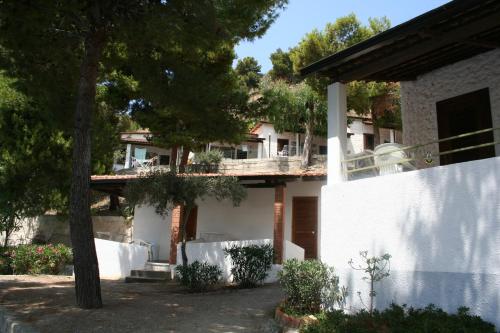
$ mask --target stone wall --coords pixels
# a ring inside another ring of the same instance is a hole
[[[244,159],[238,160],[224,159],[221,163],[219,169],[221,173],[247,173],[251,174],[260,173],[282,173],[287,172],[291,173],[304,171],[300,167],[302,158],[300,157],[290,156],[292,157],[275,157],[268,159]],[[311,168],[325,170],[326,168],[326,155],[313,155]]]
[[[70,246],[69,223],[65,217],[53,215],[44,215],[36,218],[25,219],[21,225],[21,229],[13,233],[10,237],[10,244],[30,243],[34,240],[46,243],[62,243]],[[132,230],[131,223],[121,216],[92,216],[93,223],[94,237],[120,242],[128,242],[132,239],[131,234]],[[0,235],[0,240],[3,244],[4,235]]]
[[[401,97],[403,132],[403,144],[412,145],[438,140],[438,133],[436,107],[436,102],[485,88],[489,88],[493,127],[500,127],[500,50],[494,50],[439,69],[418,77],[415,81],[401,82]],[[434,154],[439,152],[437,144],[425,149]],[[439,159],[435,158],[435,162],[430,165],[419,165],[419,167],[435,166],[439,164]],[[500,131],[496,131],[495,141],[500,141]],[[496,145],[497,156],[500,155],[500,145]]]

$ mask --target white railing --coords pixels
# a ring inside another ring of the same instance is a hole
[[[463,147],[441,151],[435,151],[438,144],[471,137],[500,130],[500,126],[462,134],[425,143],[409,146],[405,146],[390,143],[377,146],[374,151],[366,151],[362,153],[350,156],[342,162],[345,178],[349,180],[414,170],[418,168],[418,163],[423,163],[430,166],[434,163],[436,158],[439,157],[482,148],[494,146],[500,144],[499,140],[473,145],[468,145]]]

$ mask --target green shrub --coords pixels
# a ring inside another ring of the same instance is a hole
[[[218,172],[218,167],[223,157],[223,153],[218,150],[214,150],[210,151],[196,153],[193,160],[194,164],[188,165],[188,172],[205,173],[214,173]]]
[[[20,245],[14,248],[10,251],[11,265],[14,274],[58,274],[64,267],[64,265],[72,263],[72,253],[70,248],[62,244],[53,245],[49,244],[47,245]]]
[[[388,308],[382,311],[374,310],[372,316],[368,312],[363,310],[353,315],[346,314],[341,311],[334,311],[317,316],[319,320],[317,324],[310,325],[301,331],[307,333],[386,333],[390,332],[399,333],[434,333],[455,333],[459,332],[468,333],[495,333],[495,329],[494,325],[484,321],[478,316],[474,316],[469,313],[467,308],[459,308],[457,314],[449,314],[431,304],[425,308],[421,309],[410,308],[393,304]]]
[[[195,261],[185,267],[181,265],[176,267],[176,274],[180,280],[180,284],[188,289],[193,292],[198,292],[205,291],[220,281],[222,273],[221,269],[216,265],[211,265],[207,263],[200,263],[199,261]]]
[[[0,248],[0,275],[7,275],[12,274],[11,262],[12,262],[10,255],[11,248]]]
[[[343,288],[339,288],[339,279],[334,273],[334,269],[317,260],[298,261],[297,259],[292,259],[284,262],[283,268],[278,275],[280,284],[285,293],[286,297],[284,307],[286,313],[298,315],[315,314],[320,312],[321,308],[330,308],[336,304],[342,305],[347,291]]]
[[[272,245],[267,244],[265,245],[253,245],[242,247],[235,245],[229,248],[224,249],[225,256],[230,256],[232,263],[231,272],[233,276],[233,280],[242,288],[250,288],[255,287],[263,282],[268,275],[268,272],[271,268],[274,256],[274,250]]]

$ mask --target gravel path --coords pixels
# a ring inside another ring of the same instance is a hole
[[[126,284],[120,281],[103,280],[101,284],[105,306],[100,310],[81,310],[74,305],[74,280],[70,277],[48,276],[0,276],[0,305],[24,322],[28,323],[42,332],[58,333],[67,332],[83,333],[90,332],[247,332],[278,332],[277,327],[272,319],[274,308],[283,296],[277,285],[267,285],[259,288],[246,290],[224,289],[201,294],[191,294],[183,292],[174,282],[153,284]]]

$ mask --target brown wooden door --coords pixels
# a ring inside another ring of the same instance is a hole
[[[317,259],[317,235],[318,213],[318,197],[293,197],[292,208],[292,242],[305,249],[305,259]]]
[[[186,237],[187,241],[194,240],[196,239],[197,223],[197,218],[198,208],[196,205],[191,211],[187,222],[186,229]]]

